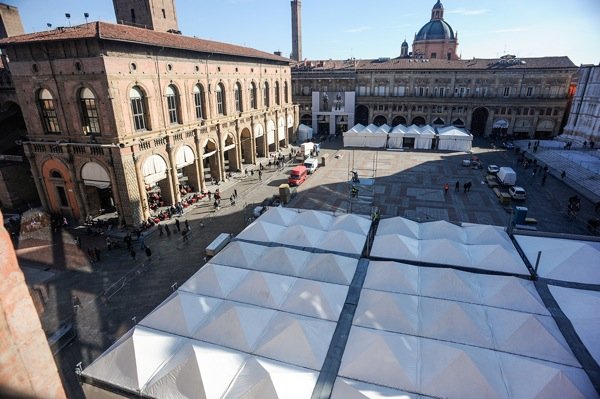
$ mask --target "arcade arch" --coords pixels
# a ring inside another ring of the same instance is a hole
[[[470,129],[473,134],[483,136],[485,133],[487,122],[489,115],[489,111],[483,107],[479,107],[474,110],[472,114],[471,127]]]
[[[396,116],[392,121],[392,127],[394,127],[403,124],[401,125],[406,125],[407,121],[406,120],[403,116]]]
[[[413,118],[411,124],[417,125],[418,126],[422,126],[426,125],[426,121],[425,121],[424,117],[420,116],[417,116]]]

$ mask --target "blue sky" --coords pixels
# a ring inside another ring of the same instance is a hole
[[[458,32],[459,50],[463,58],[493,58],[508,53],[523,57],[567,55],[576,64],[599,64],[600,58],[600,0],[586,0],[445,0],[445,20]],[[310,59],[330,59],[394,57],[399,55],[401,42],[406,38],[410,46],[414,35],[429,19],[434,0],[417,1],[401,0],[302,0],[303,57]],[[291,50],[290,0],[177,0],[176,4],[180,30],[186,35],[242,45],[270,52],[278,50],[287,56]],[[18,7],[26,33],[45,29],[48,22],[55,27],[69,25],[63,13],[70,12],[72,25],[85,22],[83,13],[88,12],[91,20],[115,21],[112,0],[0,0]]]

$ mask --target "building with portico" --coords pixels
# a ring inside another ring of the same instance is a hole
[[[165,206],[182,200],[182,186],[190,186],[195,191],[206,190],[207,181],[222,181],[292,142],[298,118],[297,111],[291,100],[291,77],[289,60],[278,55],[238,46],[184,36],[178,33],[176,21],[151,23],[152,19],[171,18],[174,12],[136,13],[134,1],[115,1],[115,9],[122,14],[131,6],[131,15],[137,15],[136,23],[118,24],[99,22],[6,38],[0,44],[10,60],[9,68],[27,128],[27,138],[23,144],[42,204],[47,210],[67,215],[80,220],[113,207],[128,224],[136,224],[150,216],[148,193],[159,191]],[[169,27],[169,33],[141,28],[136,25]]]

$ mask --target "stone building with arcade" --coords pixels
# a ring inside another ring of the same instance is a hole
[[[159,193],[165,206],[182,200],[182,186],[189,186],[195,191],[207,190],[207,181],[223,181],[293,141],[298,122],[297,107],[292,104],[290,61],[278,55],[238,46],[183,36],[177,29],[173,0],[165,13],[156,8],[165,2],[115,0],[118,24],[98,22],[5,38],[0,43],[3,53],[8,56],[11,76],[27,129],[27,137],[23,144],[42,205],[49,211],[62,213],[78,220],[97,215],[100,211],[114,208],[127,223],[134,225],[150,216],[149,193]],[[152,4],[151,13],[136,12],[135,7],[148,8],[143,3]],[[141,28],[137,25],[168,28],[168,32]]]
[[[542,138],[558,135],[565,124],[574,90],[578,68],[566,57],[520,58],[510,54],[496,59],[459,59],[457,49],[458,43],[457,34],[445,20],[443,5],[438,0],[433,7],[430,20],[416,33],[410,53],[406,41],[402,42],[400,55],[394,58],[331,60],[306,60],[292,65],[293,98],[300,108],[300,122],[310,126],[319,134],[338,133],[356,123],[383,125],[411,124],[441,126],[453,125],[469,129],[474,135]],[[313,93],[351,93],[354,98],[354,108],[341,115],[334,109],[327,113],[314,107]]]

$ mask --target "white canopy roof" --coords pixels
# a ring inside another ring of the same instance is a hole
[[[304,142],[311,139],[313,136],[313,129],[307,125],[301,124],[298,127],[297,134],[297,138],[298,142]]]
[[[349,378],[397,389],[438,397],[461,398],[511,398],[524,397],[579,398],[598,397],[586,374],[579,368],[559,364],[472,346],[353,326],[350,333],[339,372],[340,377]]]
[[[144,162],[142,166],[142,173],[146,184],[152,184],[157,182],[167,177],[167,165],[164,159],[159,155],[154,155],[150,155]]]
[[[538,275],[545,278],[571,282],[593,284],[600,284],[600,267],[598,267],[600,256],[600,243],[596,242],[575,240],[517,235],[516,240],[531,264],[535,265],[537,258],[538,252],[542,251],[538,268]]]
[[[176,167],[179,169],[192,164],[195,162],[195,157],[193,151],[191,147],[187,145],[182,145],[178,150],[176,154]]]
[[[600,309],[600,292],[561,287],[549,285],[550,291],[561,309],[571,322],[577,334],[595,361],[600,364],[600,314],[598,310]]]
[[[498,271],[515,274],[528,274],[527,268],[506,233],[500,228],[470,224],[461,227],[444,221],[417,223],[399,217],[381,220],[371,251],[371,256],[396,260],[419,261],[431,263],[451,265],[486,270]]]
[[[331,399],[426,399],[433,398],[394,389],[387,387],[379,386],[345,378],[340,378],[338,377],[335,382],[331,396]]]

